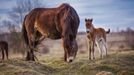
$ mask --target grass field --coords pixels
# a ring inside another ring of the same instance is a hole
[[[77,39],[79,50],[76,59],[71,63],[67,63],[63,61],[63,57],[64,51],[62,45],[62,40],[55,40],[45,39],[42,43],[44,44],[39,45],[40,47],[39,53],[36,53],[38,60],[37,62],[28,61],[23,60],[26,58],[20,54],[15,54],[11,51],[14,50],[10,48],[10,51],[9,56],[10,56],[9,60],[6,60],[2,62],[0,62],[0,75],[134,75],[134,50],[129,50],[131,49],[126,42],[126,36],[128,35],[119,35],[111,34],[107,36],[109,38],[107,39],[108,45],[108,52],[109,56],[107,58],[101,59],[99,57],[98,50],[95,51],[95,55],[96,59],[94,60],[88,60],[88,56],[87,43],[86,34],[80,34],[79,36],[78,34],[76,41]],[[44,50],[48,50],[48,53],[44,54],[43,52]],[[134,39],[132,35],[131,38],[132,39],[128,38],[132,41]]]
[[[30,61],[25,61],[24,59],[18,58],[12,58],[9,60],[4,61],[1,63],[0,64],[0,75],[96,75],[107,75],[103,72],[108,72],[111,74],[106,74],[109,75],[134,75],[134,51],[123,51],[119,52],[110,52],[109,56],[107,58],[101,59],[97,58],[96,60],[88,60],[88,56],[84,54],[78,54],[77,57],[74,62],[70,63],[68,63],[64,62],[62,56],[60,57],[50,57],[46,55],[47,56],[38,56],[39,60],[39,61],[34,62]],[[102,71],[102,74],[101,73]]]

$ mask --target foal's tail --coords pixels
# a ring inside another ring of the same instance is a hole
[[[107,29],[109,30],[105,32],[108,34],[110,33],[110,29]]]
[[[27,45],[29,44],[28,39],[27,30],[26,32],[25,22],[26,16],[25,16],[22,27],[22,36],[24,40]]]

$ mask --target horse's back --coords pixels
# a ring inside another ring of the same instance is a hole
[[[68,31],[65,32],[69,33],[70,30],[75,36],[76,34],[78,29],[79,23],[79,17],[77,13],[73,7],[68,4],[63,3],[63,4],[58,7],[54,8],[36,8],[34,9],[26,15],[25,24],[28,31],[33,32],[34,28],[35,28],[43,35],[44,35],[49,38],[56,39],[60,39],[61,37],[61,35],[64,29],[62,28],[64,28],[63,25],[68,27]],[[65,20],[66,18],[66,24],[63,24],[63,23]]]
[[[0,41],[0,44],[8,45],[6,41]]]
[[[7,48],[8,47],[8,43],[5,41],[0,41],[0,48]]]
[[[98,36],[103,37],[105,41],[106,39],[106,31],[102,28],[97,28],[96,30],[96,34],[98,34]]]

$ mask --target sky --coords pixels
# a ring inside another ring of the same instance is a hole
[[[132,29],[134,29],[134,0],[41,0],[42,5],[45,5],[43,6],[49,8],[58,7],[60,4],[65,3],[69,3],[77,12],[80,18],[80,22],[79,31],[85,31],[85,18],[93,18],[93,23],[96,28],[100,27],[105,28],[106,31],[109,27],[112,31],[116,31],[118,29],[123,30],[121,29],[125,29],[129,27]],[[4,19],[8,19],[9,12],[13,10],[12,9],[15,5],[16,4],[16,0],[0,0],[0,14],[1,20]]]

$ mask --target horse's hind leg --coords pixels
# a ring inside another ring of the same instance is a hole
[[[27,52],[26,60],[29,61],[35,61],[35,60],[34,56],[35,58],[34,51],[34,45],[32,41],[31,40],[29,48],[31,49]]]
[[[29,61],[35,61],[34,56],[35,58],[34,53],[34,52],[31,48],[30,51],[27,52],[26,60]]]
[[[35,49],[34,44],[35,46],[34,42],[35,44],[34,40],[35,42],[35,36],[33,35],[34,33],[34,31],[32,32],[29,31],[28,36],[29,34],[28,38],[29,42],[28,46],[30,50],[27,52],[26,60],[29,61],[35,61],[34,56],[35,58],[34,52],[34,47]]]
[[[4,60],[4,55],[5,57],[4,53],[4,49],[2,49],[2,60]]]
[[[30,50],[27,52],[26,60],[29,61],[35,61],[34,56],[34,45],[32,41],[30,39],[29,41],[29,46],[28,46]]]
[[[33,50],[30,50],[30,56],[32,61],[35,61],[35,57],[34,52]]]
[[[5,50],[6,56],[8,60],[8,46]]]
[[[30,51],[27,52],[26,60],[29,61],[30,59]]]

